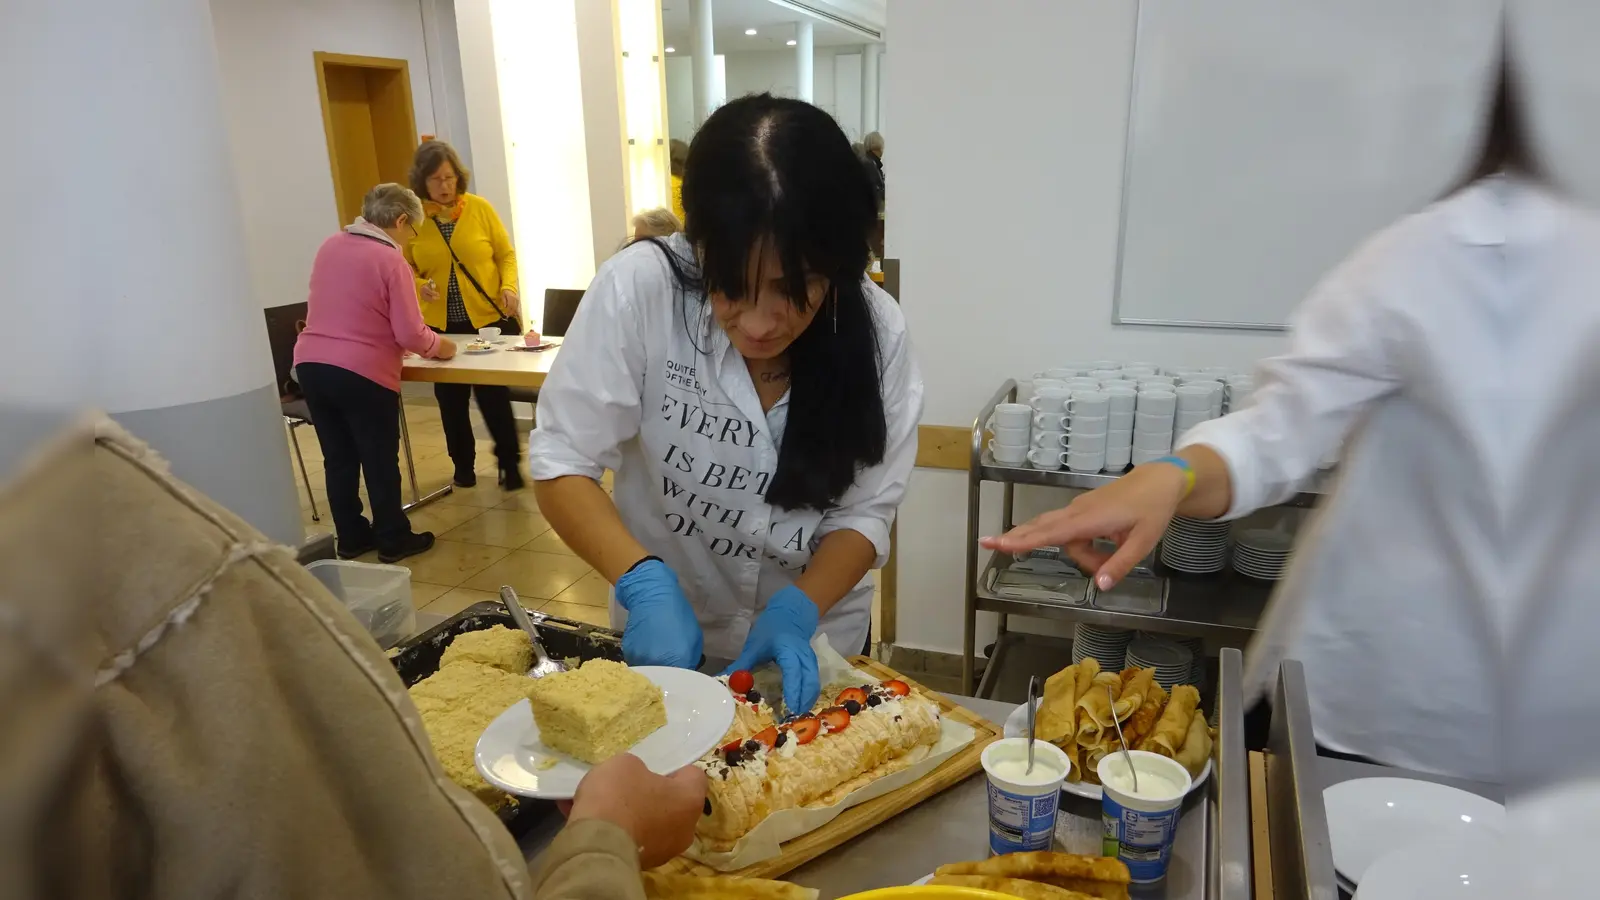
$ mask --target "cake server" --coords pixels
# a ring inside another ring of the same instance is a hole
[[[513,588],[508,585],[503,585],[500,590],[500,596],[509,613],[516,622],[529,636],[536,659],[534,666],[528,671],[528,677],[537,679],[548,675],[567,671],[568,667],[563,663],[552,659],[544,649],[537,631],[520,602]]]

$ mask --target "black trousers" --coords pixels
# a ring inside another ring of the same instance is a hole
[[[394,547],[410,533],[410,523],[402,507],[398,422],[400,394],[349,370],[332,365],[308,362],[297,365],[297,379],[302,388],[323,455],[325,484],[339,544],[350,547],[374,543],[381,551]],[[372,508],[371,524],[364,516],[358,487],[364,475]]]
[[[474,470],[476,445],[469,413],[469,398],[475,393],[478,407],[495,445],[495,454],[500,470],[518,470],[521,454],[508,387],[496,385],[472,385],[436,383],[435,392],[448,452],[457,472],[469,472]],[[450,322],[443,334],[476,334],[477,330],[470,322]],[[501,327],[503,335],[520,336],[520,323],[512,317],[492,324]]]

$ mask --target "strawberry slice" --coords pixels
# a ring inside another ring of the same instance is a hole
[[[802,745],[808,744],[817,737],[821,729],[821,724],[817,719],[810,716],[805,716],[785,725],[784,728],[792,734],[797,744]]]
[[[841,706],[834,706],[823,710],[818,714],[820,719],[827,724],[831,732],[839,732],[845,730],[849,725],[851,717],[849,711]]]
[[[904,682],[896,679],[883,682],[881,686],[898,696],[903,697],[909,695],[910,691],[910,687]]]
[[[849,701],[853,700],[861,706],[865,706],[869,695],[866,691],[859,687],[850,687],[840,692],[835,701],[836,705],[843,706]]]
[[[719,752],[726,757],[729,754],[740,750],[743,745],[743,741],[735,740],[721,747]]]
[[[753,674],[747,670],[737,670],[730,675],[728,685],[731,691],[736,694],[743,695],[749,692],[754,686]]]
[[[778,731],[776,727],[767,727],[767,728],[753,735],[751,739],[763,745],[770,750],[776,746]]]

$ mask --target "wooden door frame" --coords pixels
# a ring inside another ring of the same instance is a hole
[[[413,143],[417,142],[414,101],[411,92],[411,80],[409,76],[409,60],[401,58],[382,58],[314,50],[313,55],[319,96],[335,196],[335,215],[342,219],[338,208],[341,177],[335,146],[335,136],[332,111],[329,98],[326,69],[329,65],[398,71]],[[337,227],[343,227],[348,222],[338,221]]]

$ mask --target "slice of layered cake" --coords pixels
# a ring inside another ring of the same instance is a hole
[[[540,678],[533,683],[529,698],[543,745],[594,765],[626,750],[667,722],[662,689],[622,663],[598,659],[585,662],[580,668]]]

